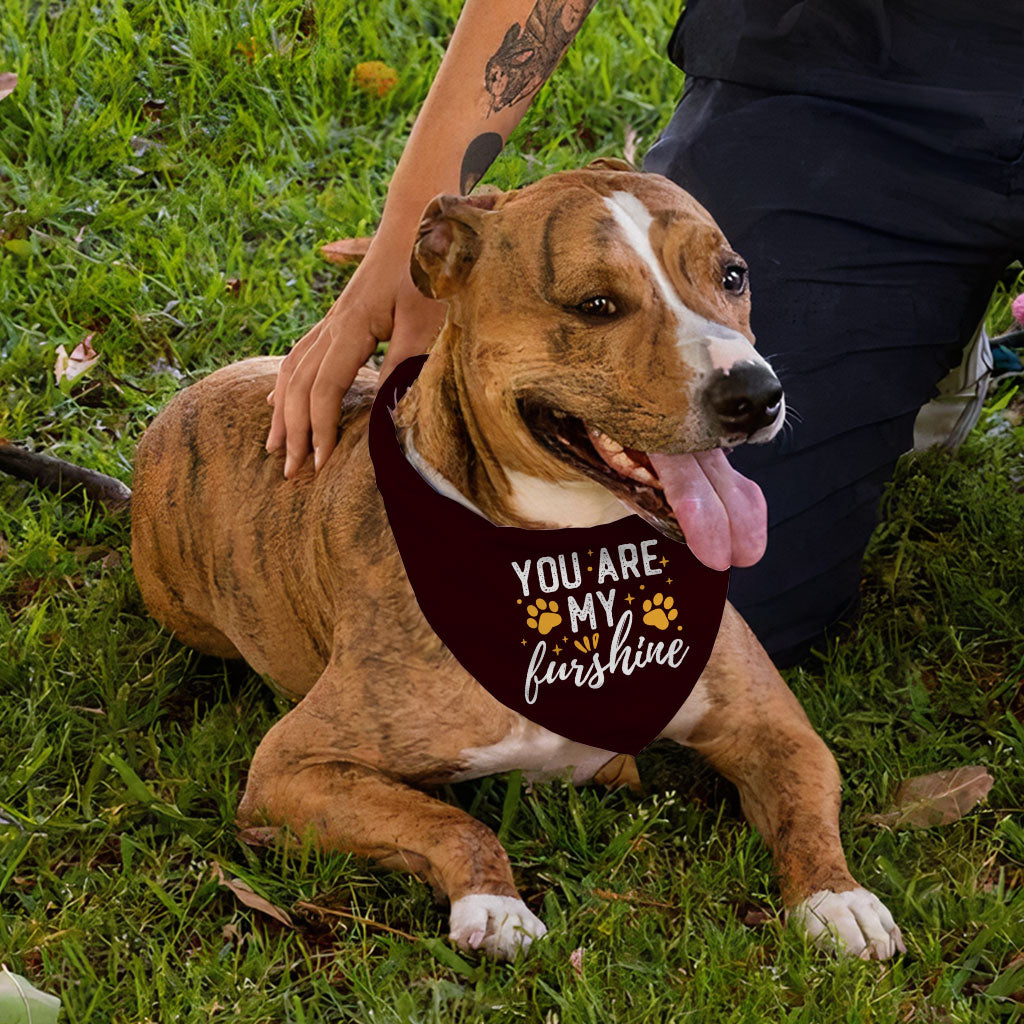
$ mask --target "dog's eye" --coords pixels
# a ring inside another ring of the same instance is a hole
[[[724,269],[722,283],[724,289],[734,295],[741,295],[747,290],[748,272],[744,265],[736,263],[730,263]]]
[[[618,312],[616,305],[608,296],[598,295],[588,298],[579,304],[574,308],[579,312],[591,316],[611,316]]]

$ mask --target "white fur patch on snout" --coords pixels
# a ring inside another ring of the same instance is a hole
[[[862,887],[839,893],[828,890],[818,891],[789,911],[788,919],[820,948],[836,951],[866,959],[887,959],[905,950],[900,930],[888,909],[875,895]]]
[[[641,200],[632,193],[620,190],[603,200],[622,232],[625,240],[649,271],[661,300],[675,316],[677,325],[676,343],[684,362],[704,375],[718,370],[727,373],[738,362],[751,362],[765,367],[769,365],[744,335],[730,327],[707,319],[686,306],[670,281],[650,241],[650,229],[654,217]]]
[[[525,952],[534,940],[546,934],[546,927],[519,898],[479,893],[462,897],[451,904],[450,921],[450,938],[463,951],[480,950],[495,959],[513,960],[520,951]]]

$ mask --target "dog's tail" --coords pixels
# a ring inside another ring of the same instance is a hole
[[[63,495],[75,492],[83,493],[112,511],[121,511],[128,507],[131,496],[131,489],[117,479],[89,469],[0,440],[0,471],[36,484],[45,490]]]

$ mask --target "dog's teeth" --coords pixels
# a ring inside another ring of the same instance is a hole
[[[601,451],[606,452],[612,456],[623,452],[624,448],[607,435],[595,428],[589,428],[588,431],[592,443]]]

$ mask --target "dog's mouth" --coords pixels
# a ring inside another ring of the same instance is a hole
[[[682,454],[646,452],[626,446],[572,414],[529,400],[519,400],[520,415],[536,441],[556,457],[600,484],[669,538],[686,542],[697,559],[714,569],[755,564],[764,553],[767,535],[767,510],[759,487],[730,467],[725,448]]]

